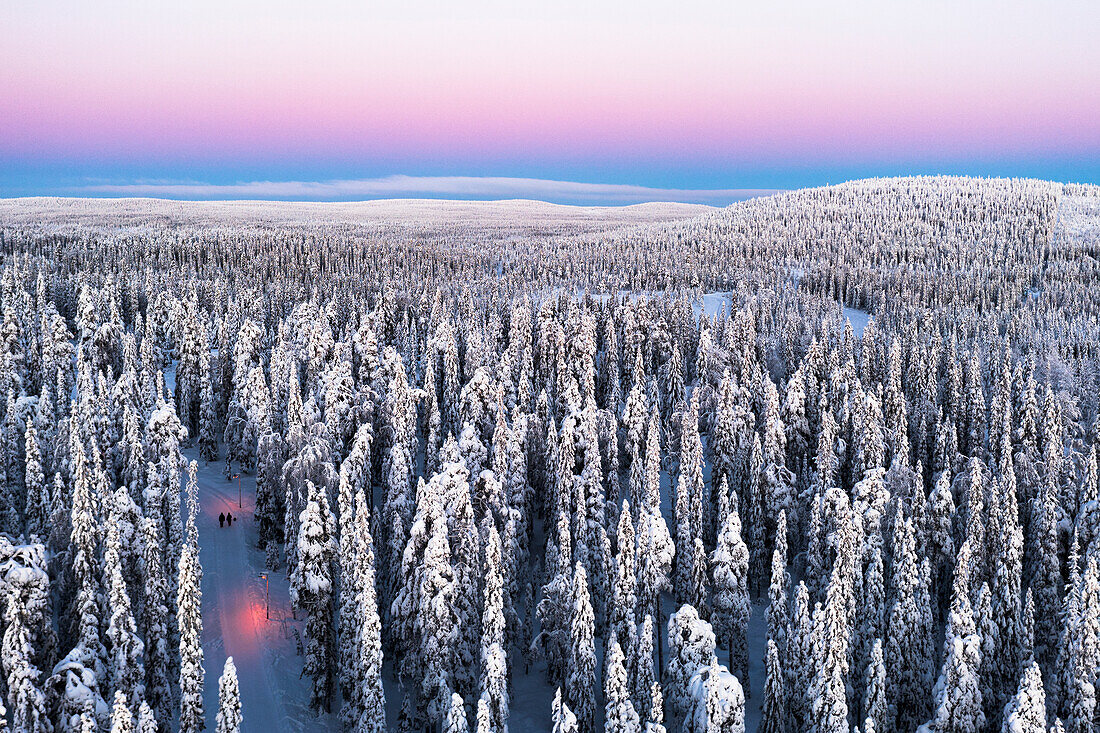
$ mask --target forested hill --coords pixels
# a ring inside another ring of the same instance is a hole
[[[34,200],[0,201],[0,651],[2,720],[17,732],[168,731],[385,730],[623,732],[1092,731],[1100,666],[1100,484],[1097,467],[1100,321],[1100,188],[1038,181],[941,178],[874,179],[760,198],[715,211],[651,206],[607,213],[534,204],[376,204],[328,219],[326,206]],[[247,666],[205,670],[227,640],[206,636],[237,601],[251,622]],[[292,614],[268,625],[226,581],[263,574]],[[244,530],[202,543],[231,497],[249,517]],[[245,497],[211,483],[220,465]]]

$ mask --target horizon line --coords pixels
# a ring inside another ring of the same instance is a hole
[[[316,181],[290,180],[284,181],[262,180],[222,183],[170,180],[139,180],[123,183],[93,183],[68,189],[77,198],[146,198],[187,201],[287,201],[328,203],[404,199],[475,201],[529,200],[562,205],[593,205],[620,206],[647,203],[687,203],[722,206],[745,199],[772,195],[786,189],[768,188],[692,189],[655,187],[630,184],[596,183],[537,178],[490,176],[414,176],[399,174],[375,178],[335,179]]]

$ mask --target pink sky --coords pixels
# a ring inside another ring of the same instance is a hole
[[[1080,158],[1094,171],[1100,154],[1100,14],[1094,3],[950,2],[781,2],[746,8],[730,2],[558,2],[535,8],[491,0],[473,0],[456,9],[443,2],[221,2],[197,0],[176,5],[110,0],[91,2],[5,2],[0,9],[0,160],[97,160],[134,171],[144,162],[196,158],[207,162],[349,160],[400,174],[403,160],[422,169],[434,158],[480,171],[499,161],[630,166],[656,161],[666,168],[706,161],[753,167],[832,162]]]

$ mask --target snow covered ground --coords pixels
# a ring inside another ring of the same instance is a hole
[[[870,319],[870,314],[863,310],[847,307],[843,307],[843,315],[845,319],[851,323],[854,334],[857,338],[861,337]]]
[[[460,201],[425,199],[394,199],[354,202],[203,201],[197,202],[141,198],[102,199],[38,197],[32,198],[0,199],[0,220],[9,225],[76,227],[178,226],[283,225],[305,224],[322,225],[452,225],[487,227],[576,226],[578,231],[600,231],[624,225],[664,222],[690,218],[716,211],[707,205],[656,202],[623,206],[569,206],[529,200],[479,201]]]

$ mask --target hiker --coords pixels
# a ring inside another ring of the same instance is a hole
[[[233,522],[233,518],[231,513],[227,513],[227,521],[229,526],[231,527]]]
[[[226,517],[224,512],[219,514],[219,525],[220,527],[224,527]]]

